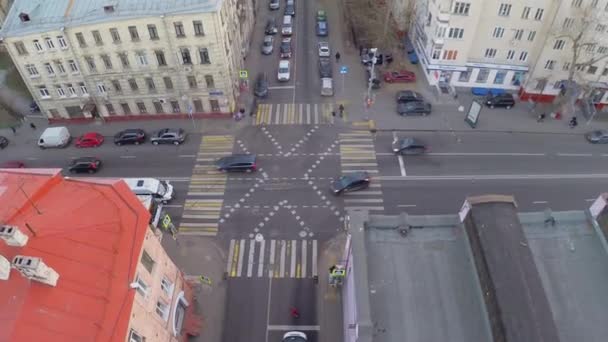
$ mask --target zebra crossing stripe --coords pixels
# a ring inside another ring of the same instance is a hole
[[[234,262],[233,254],[234,252],[235,244],[235,240],[231,240],[230,242],[229,249],[228,258],[228,262],[226,272],[229,274],[231,274],[232,266]]]
[[[285,267],[286,249],[286,245],[285,240],[281,240],[281,245],[280,264],[280,270],[279,274],[281,278],[283,278],[285,274]]]
[[[236,276],[240,277],[242,272],[243,262],[244,253],[245,245],[245,241],[243,238],[241,241],[240,239],[239,253],[237,269],[237,273]]]
[[[273,276],[273,272],[275,272],[275,254],[276,240],[272,240],[271,242],[270,249],[269,265],[269,269],[268,274],[269,272],[269,277],[272,278]]]
[[[306,245],[307,247],[307,242],[306,240],[302,240],[302,265],[301,278],[306,278],[307,266],[307,250]]]
[[[254,258],[255,248],[255,240],[251,239],[253,240],[250,240],[249,249],[248,261],[247,266],[247,277],[249,277],[249,279],[252,275]]]
[[[263,270],[264,262],[263,264],[264,259],[265,245],[265,240],[261,240],[260,243],[260,249],[259,258],[257,275],[258,277],[262,277],[263,275]]]
[[[291,243],[291,266],[290,270],[291,270],[290,274],[291,278],[294,278],[296,275],[296,258],[297,242],[296,240],[292,240]]]
[[[311,269],[313,277],[318,276],[317,267],[317,240],[313,240],[312,243],[312,269]]]

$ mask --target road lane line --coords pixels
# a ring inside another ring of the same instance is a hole
[[[291,85],[293,86],[269,86],[268,89],[271,90],[288,89],[295,89],[295,86]]]
[[[363,199],[360,198],[352,199],[347,198],[343,200],[346,203],[382,203],[383,201],[384,200],[380,198],[378,199],[367,199],[363,198]]]
[[[425,155],[436,156],[545,156],[548,154],[544,153],[511,153],[509,152],[505,153],[495,152],[497,153],[487,152],[478,153],[470,152],[472,153],[460,152],[448,152],[442,153],[436,152],[432,152]]]
[[[36,160],[39,158],[35,157],[28,157],[25,159],[30,160]],[[75,156],[74,159],[76,158]]]
[[[260,243],[260,253],[259,257],[258,268],[257,277],[259,278],[263,276],[264,255],[265,249],[265,240],[261,240]]]
[[[531,203],[536,204],[546,204],[549,202],[545,201],[534,201]]]
[[[248,258],[247,261],[247,276],[249,279],[252,275],[252,272],[254,260],[255,246],[255,241],[256,240],[252,239],[250,241]]]
[[[198,156],[196,155],[178,155],[178,157],[183,158],[194,158]]]
[[[290,248],[291,254],[291,258],[290,277],[293,278],[296,276],[296,256],[297,246],[297,242],[296,240],[292,240],[291,243],[291,250]]]
[[[592,199],[587,199],[584,201],[591,202],[592,202],[596,200],[595,198],[590,198]]]
[[[307,242],[306,240],[302,240],[302,259],[301,263],[302,265],[301,278],[306,278],[307,268]]]
[[[235,240],[233,239],[231,239],[229,247],[228,260],[228,262],[226,271],[229,275],[231,273],[233,262],[233,256],[235,245]]]
[[[242,273],[243,263],[244,251],[245,245],[245,241],[243,238],[240,242],[239,251],[239,255],[237,267],[237,277],[240,277]]]
[[[416,205],[410,204],[405,204],[401,205],[397,205],[397,207],[409,208],[410,207],[416,207]]]
[[[312,267],[311,272],[312,270],[312,276],[318,276],[317,269],[317,240],[313,240],[312,245]]]
[[[182,205],[172,204],[167,204],[162,206],[165,208],[179,208],[183,207]]]
[[[455,175],[433,176],[379,176],[375,177],[376,180],[383,181],[435,181],[458,180],[464,180],[468,181],[473,180],[552,180],[575,179],[608,179],[608,174],[524,174],[502,175],[498,174],[496,175]]]
[[[268,272],[269,274],[269,278],[272,278],[273,276],[273,272],[277,271],[274,269],[275,265],[275,254],[276,240],[271,240],[270,251],[269,264],[269,268]]]
[[[555,155],[559,156],[568,157],[589,157],[594,156],[590,153],[558,153]]]
[[[285,273],[285,268],[286,248],[286,242],[285,240],[281,240],[280,243],[281,243],[280,260],[280,268],[279,275],[282,279],[284,277]]]
[[[320,331],[320,326],[318,325],[268,325],[267,330],[272,331],[289,331],[293,330],[312,331]]]
[[[398,158],[400,170],[402,176],[407,176],[405,168],[404,160],[402,155],[399,155]]]
[[[132,156],[131,155],[127,156],[120,156],[120,158],[125,159],[132,159],[136,158],[136,156]]]

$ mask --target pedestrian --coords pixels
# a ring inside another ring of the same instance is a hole
[[[577,126],[578,124],[577,119],[574,115],[574,117],[571,118],[573,119],[571,119],[569,124],[570,128],[573,128]]]
[[[298,308],[292,307],[290,308],[291,316],[294,318],[299,318],[300,315],[298,310],[296,309]]]
[[[34,130],[36,130],[37,127],[36,126],[32,121],[30,124],[30,127]]]
[[[335,109],[334,111],[333,109],[331,113],[334,118],[336,115]]]
[[[538,117],[537,122],[543,122],[546,117],[546,114],[545,113],[541,113]]]
[[[336,60],[336,62],[339,62],[341,56],[339,52],[336,52],[335,56]]]
[[[16,135],[16,128],[13,126],[10,127],[14,135]]]
[[[338,110],[339,108],[339,114],[341,118],[343,117],[344,109],[344,105],[342,104],[340,104]]]

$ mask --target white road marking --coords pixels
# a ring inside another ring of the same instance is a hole
[[[400,170],[402,176],[407,176],[405,168],[404,160],[402,155],[398,155],[398,158]]]
[[[120,156],[120,158],[127,159],[133,159],[137,157],[135,156]]]
[[[416,205],[410,204],[405,204],[403,205],[397,205],[397,207],[402,207],[406,208],[411,207],[416,207]]]
[[[235,244],[235,240],[233,239],[231,239],[229,247],[228,262],[226,271],[229,275],[230,273],[232,268],[233,262],[233,256]]]
[[[280,268],[279,275],[282,279],[284,276],[285,272],[285,268],[286,248],[286,244],[285,240],[281,240],[280,263]]]
[[[367,195],[382,195],[382,191],[369,191],[365,190],[363,191],[359,191],[353,192],[348,194],[348,196],[352,196]]]
[[[380,198],[378,199],[363,199],[359,198],[353,199],[348,198],[344,199],[345,204],[346,203],[382,203],[383,201],[384,200]]]
[[[549,202],[545,201],[534,201],[531,203],[536,204],[545,204]]]
[[[591,202],[592,202],[596,200],[595,198],[590,198],[592,199],[587,199],[584,201]]]
[[[346,207],[343,209],[348,210],[359,210],[378,211],[384,211],[384,207],[382,206],[349,206],[351,207]]]
[[[297,242],[296,240],[292,240],[291,246],[291,258],[290,277],[293,278],[296,276],[296,256],[297,246]]]
[[[251,277],[252,276],[252,272],[254,260],[255,246],[255,240],[251,238],[250,242],[248,259],[247,272],[247,277]]]
[[[306,278],[307,266],[307,242],[306,240],[302,240],[302,261],[301,278]]]
[[[497,153],[489,152],[475,153],[453,152],[448,152],[444,153],[427,153],[427,155],[434,156],[545,156],[545,153]]]
[[[273,276],[275,260],[275,254],[276,240],[271,240],[270,250],[269,263],[269,269],[268,274],[269,272],[269,277],[272,278]]]
[[[29,157],[25,159],[29,160],[36,160],[39,158],[35,157]]]
[[[263,273],[264,258],[265,246],[265,240],[261,240],[260,243],[260,251],[259,258],[257,275],[258,277],[262,277]]]
[[[293,86],[272,86],[268,87],[269,90],[286,89],[295,89],[295,86],[291,85]]]
[[[317,268],[317,240],[313,240],[312,245],[312,275],[313,277],[318,275]]]
[[[297,330],[304,331],[320,331],[320,326],[318,325],[268,325],[267,330],[272,331],[289,331],[294,330],[299,331]]]
[[[195,155],[178,155],[178,157],[183,158],[194,158],[197,156]]]
[[[608,178],[608,174],[515,174],[511,175],[455,175],[433,176],[379,176],[375,177],[375,180],[386,181],[402,181],[406,180],[417,181],[434,181],[457,180],[468,180],[466,181],[475,180],[551,180],[574,179],[604,179]]]
[[[183,205],[173,204],[167,204],[162,206],[165,208],[179,208],[183,207]]]
[[[239,277],[241,276],[243,265],[243,261],[245,244],[245,240],[243,239],[240,241],[239,256],[237,267],[237,275],[235,276]]]
[[[557,153],[557,156],[570,157],[589,157],[594,156],[590,153]]]

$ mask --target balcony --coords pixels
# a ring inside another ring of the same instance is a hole
[[[436,20],[441,23],[448,23],[450,19],[450,13],[446,11],[441,11],[441,10],[437,13],[436,18]]]

